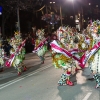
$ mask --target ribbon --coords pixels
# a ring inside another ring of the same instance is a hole
[[[82,56],[80,60],[80,65],[79,63],[80,67],[84,68],[86,63],[91,57],[91,56],[97,52],[100,48],[100,42],[99,42],[93,46],[90,51],[86,51],[83,56]]]
[[[55,41],[51,42],[51,45],[50,43],[52,50],[53,50],[58,53],[60,53],[64,55],[69,58],[72,58],[78,61],[79,62],[81,60],[72,54],[70,53],[72,52],[70,52],[65,49],[60,47],[56,41],[54,40]]]
[[[52,50],[53,50],[57,52],[58,53],[64,54],[64,55],[69,58],[73,55],[71,53],[66,50],[65,50],[59,46],[55,40],[50,44],[52,48]]]
[[[5,63],[5,65],[6,67],[10,67],[15,57],[14,53],[13,55],[12,53],[10,57]]]
[[[81,50],[77,49],[73,49],[69,51],[71,54],[84,52],[87,50]]]
[[[34,53],[41,49],[44,45],[48,38],[44,39],[46,40],[40,42],[40,44],[36,47],[38,48],[35,48],[32,52]]]
[[[12,54],[11,55],[9,59],[5,62],[5,66],[8,67],[10,67],[11,66],[13,61],[14,61],[14,59],[19,52],[20,52],[26,41],[25,39],[21,44],[22,45],[19,45],[16,51]]]
[[[86,51],[80,59],[73,55],[72,51],[70,51],[70,52],[65,49],[60,47],[56,41],[54,40],[55,41],[51,42],[51,45],[50,43],[52,50],[53,50],[58,53],[60,53],[64,55],[69,58],[73,58],[74,60],[78,61],[80,67],[83,68],[85,67],[86,62],[90,59],[92,55],[96,53],[100,48],[100,42],[99,42],[92,47],[90,51]],[[76,49],[76,51],[77,51],[77,50]]]

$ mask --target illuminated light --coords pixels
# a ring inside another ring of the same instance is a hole
[[[78,21],[80,20],[75,20],[76,23],[80,22]]]
[[[53,24],[51,21],[50,24]]]
[[[74,0],[66,0],[67,2],[74,3],[76,1]]]
[[[73,19],[73,16],[71,16],[69,17]]]
[[[86,20],[83,21],[86,22]]]
[[[95,6],[98,7],[98,5]]]
[[[78,15],[80,16],[80,12]]]
[[[91,5],[91,3],[88,4]]]
[[[73,0],[67,0],[70,1],[75,1]]]
[[[51,1],[50,4],[52,3]]]
[[[54,1],[53,3],[55,3]]]

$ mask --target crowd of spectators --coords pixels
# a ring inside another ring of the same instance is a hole
[[[23,40],[26,39],[26,42],[24,48],[25,46],[26,53],[31,53],[34,49],[35,45],[35,41],[37,37],[36,37],[34,32],[34,34],[26,33],[28,34],[23,34],[22,37]],[[0,41],[2,41],[2,47],[4,50],[7,56],[11,55],[10,54],[10,50],[12,47],[9,43],[9,39],[11,39],[11,37],[8,37],[10,38],[0,36]],[[48,42],[47,40],[48,44],[47,42],[48,50],[50,50],[50,42],[55,39],[57,39],[57,37],[54,31],[52,34],[45,34],[45,37],[48,37]]]

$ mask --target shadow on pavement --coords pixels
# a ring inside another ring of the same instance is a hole
[[[17,75],[17,71],[14,68],[13,69],[11,68],[11,69],[9,69],[10,70],[12,69],[12,71],[9,73],[9,77],[7,77],[7,74],[8,72],[5,71],[5,74],[4,74],[4,72],[1,73],[1,79],[0,79],[0,84],[6,83],[5,83],[10,81],[14,79],[22,77],[24,75],[25,76],[26,75],[27,76],[26,74],[27,74],[33,71],[38,69],[39,68],[41,67],[41,64],[39,64],[33,67],[33,66],[31,66],[27,68],[27,71],[24,72],[22,72],[22,74],[19,76]],[[8,71],[8,69],[7,70]],[[3,77],[5,77],[3,78]],[[6,75],[5,74],[6,74]]]

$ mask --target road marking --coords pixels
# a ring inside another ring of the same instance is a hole
[[[87,93],[87,95],[81,100],[89,100],[87,99],[91,96],[92,92],[91,92]]]
[[[34,71],[28,74],[24,75],[19,78],[17,78],[13,80],[8,82],[1,85],[0,86],[0,90],[11,85],[24,79],[33,75],[46,69],[52,66],[52,64],[47,65],[49,66],[45,66]]]

